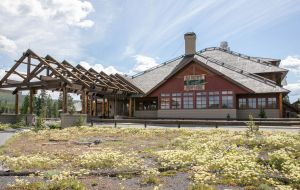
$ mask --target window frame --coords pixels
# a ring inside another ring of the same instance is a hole
[[[221,101],[221,108],[224,109],[232,109],[234,108],[234,104],[233,91],[229,90],[224,90],[226,91],[222,91],[221,94],[221,99],[220,97]],[[223,98],[227,98],[226,100],[226,104],[227,102],[228,103],[229,99],[228,98],[231,98],[231,104],[229,104],[230,105],[232,106],[228,106],[228,104],[227,104],[226,105],[227,107],[222,106],[225,104],[223,104],[224,100]]]
[[[169,110],[171,107],[171,100],[170,93],[161,93],[160,100],[160,109],[163,110]]]
[[[208,108],[211,109],[220,109],[220,92],[218,91],[211,91],[209,92],[208,93]],[[219,105],[216,107],[212,107],[212,105]],[[211,104],[212,101],[214,104]],[[215,104],[216,103],[218,104]]]
[[[182,98],[183,102],[182,107],[182,109],[194,109],[194,93],[192,92],[184,92]],[[188,103],[186,104],[185,104],[186,102]],[[190,106],[191,104],[191,108]],[[187,101],[186,100],[187,98]],[[187,108],[186,106],[187,105]]]
[[[209,94],[205,91],[206,92],[202,91],[204,92],[196,92],[196,109],[207,109],[208,107],[207,94]],[[205,105],[203,108],[202,105]]]

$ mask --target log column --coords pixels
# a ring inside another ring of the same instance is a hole
[[[67,113],[68,112],[67,107],[67,88],[65,87],[63,87],[63,99],[62,103],[63,113]]]
[[[94,108],[95,112],[94,110],[94,116],[97,116],[98,111],[97,102],[97,97],[95,100],[95,110]]]
[[[114,98],[114,118],[116,118],[117,114],[117,95],[115,95]]]
[[[15,113],[16,115],[19,114],[19,95],[18,91],[15,95]]]
[[[81,96],[82,105],[82,109],[81,113],[84,114],[88,113],[87,112],[87,108],[86,110],[87,107],[86,94],[85,90],[83,90]]]
[[[93,116],[93,98],[94,97],[90,96],[90,101],[89,114],[91,116]]]
[[[282,118],[283,116],[283,101],[282,103],[283,99],[282,93],[280,93],[279,96],[279,102],[278,100],[279,104],[279,118]]]
[[[129,117],[132,117],[133,113],[132,115],[132,99],[130,96],[129,101],[129,111],[128,109],[129,113]]]

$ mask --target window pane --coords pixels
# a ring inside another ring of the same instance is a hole
[[[207,108],[206,92],[199,92],[197,94],[196,101],[197,101],[196,103],[196,107],[201,109],[206,108]]]
[[[172,109],[180,109],[181,107],[181,97],[172,97]]]
[[[258,108],[265,108],[266,106],[266,98],[259,98],[257,99],[258,103],[257,101]]]
[[[215,94],[219,92],[209,92],[210,96],[209,94],[209,108],[219,108],[219,95],[213,95],[211,94]]]
[[[170,98],[161,98],[161,109],[170,109]]]
[[[248,98],[248,108],[252,109],[256,109],[256,98]]]
[[[246,108],[247,108],[246,98],[240,98],[239,101],[239,108],[245,109]]]
[[[268,98],[268,108],[276,108],[277,106],[277,100],[274,96],[273,98]]]
[[[193,96],[185,96],[183,99],[184,102],[183,107],[185,109],[192,109],[194,107],[193,104]]]
[[[224,96],[223,94],[222,99],[222,108],[233,108],[233,96]]]

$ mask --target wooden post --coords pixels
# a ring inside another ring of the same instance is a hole
[[[93,116],[93,98],[94,97],[90,96],[90,101],[89,114],[91,116]]]
[[[102,101],[102,114],[101,112],[102,117],[105,117],[105,99],[103,96]]]
[[[82,109],[81,113],[84,114],[86,114],[86,102],[87,104],[86,99],[86,94],[85,90],[83,90],[81,96],[82,105]]]
[[[98,111],[97,104],[97,97],[95,100],[95,110],[94,108],[95,111],[94,116],[97,116]]]
[[[117,95],[115,95],[114,98],[114,117],[116,120],[117,112]]]
[[[63,113],[67,113],[68,109],[67,111],[67,88],[65,87],[63,87],[63,99],[62,103]]]
[[[283,116],[283,101],[282,103],[283,99],[282,93],[279,93],[279,102],[278,100],[279,104],[279,118],[282,118]]]
[[[107,97],[107,115],[108,119],[110,114],[109,113],[110,109],[109,100]]]
[[[19,114],[19,95],[18,91],[15,95],[15,113],[16,115]]]
[[[29,76],[31,71],[31,55],[28,55],[28,59],[27,68],[27,82],[29,82],[30,78],[29,80]]]
[[[29,103],[29,113],[32,114],[33,114],[33,92],[34,94],[33,89],[30,89]]]
[[[129,117],[132,117],[132,98],[130,96],[129,101],[129,111],[128,109],[129,113]]]

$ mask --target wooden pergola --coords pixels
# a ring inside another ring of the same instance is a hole
[[[88,70],[80,65],[74,66],[65,60],[61,62],[58,61],[49,55],[41,57],[29,49],[28,49],[12,67],[0,81],[0,88],[15,88],[13,92],[16,99],[15,109],[17,115],[19,110],[18,99],[19,99],[18,94],[19,91],[29,90],[30,94],[29,103],[29,113],[33,114],[33,97],[37,91],[42,89],[56,91],[63,91],[63,99],[62,103],[63,113],[67,113],[67,93],[74,93],[81,94],[82,108],[82,114],[88,114],[88,100],[91,104],[89,112],[91,114],[97,111],[93,105],[95,100],[97,105],[97,98],[101,98],[104,103],[106,98],[113,98],[115,102],[115,110],[116,112],[117,100],[118,97],[129,97],[129,116],[132,116],[132,100],[131,96],[144,93],[130,83],[119,74],[109,75],[103,72],[98,72],[91,68]]]

